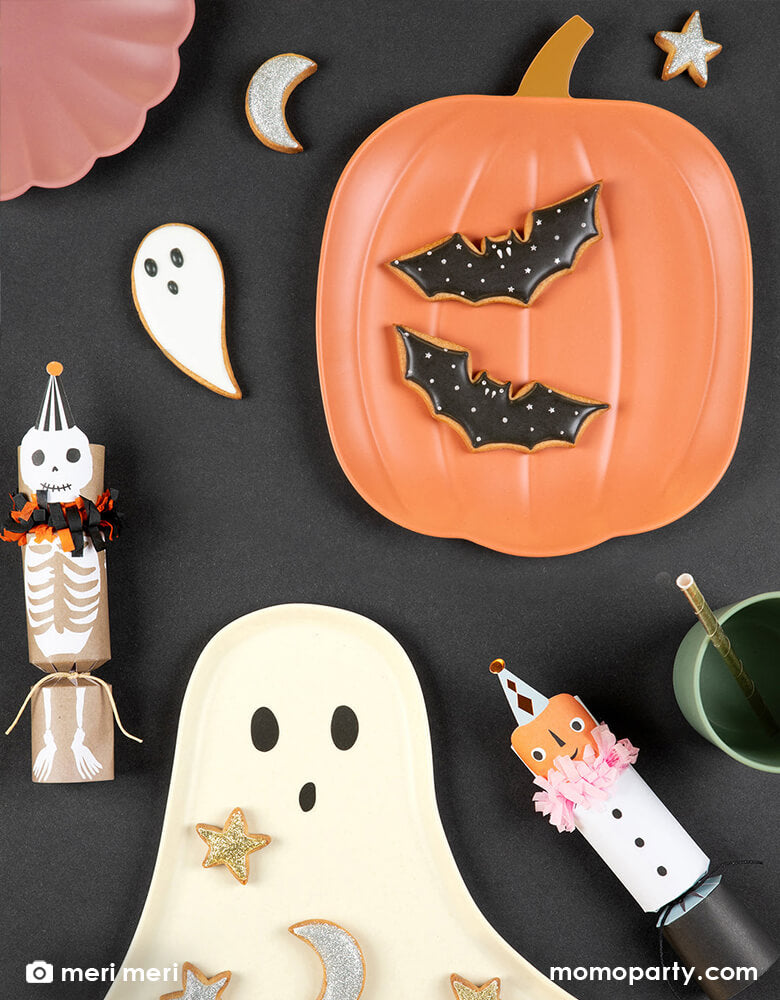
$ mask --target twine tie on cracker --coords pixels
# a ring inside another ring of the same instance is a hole
[[[45,676],[33,685],[27,695],[13,722],[6,731],[4,735],[10,735],[20,720],[27,706],[37,690],[51,683],[57,683],[64,679],[69,681],[76,686],[81,679],[98,685],[105,691],[111,706],[116,725],[125,737],[138,743],[143,743],[142,739],[129,733],[124,727],[121,721],[118,710],[110,685],[100,678],[92,676],[90,672],[83,672],[79,673],[73,672],[67,673],[56,671]]]

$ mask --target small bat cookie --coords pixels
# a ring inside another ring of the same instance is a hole
[[[511,382],[497,382],[483,370],[472,377],[471,354],[458,345],[396,325],[395,330],[402,373],[408,384],[424,398],[434,416],[448,422],[461,436],[472,450],[486,451],[501,448],[513,448],[528,452],[552,446],[574,446],[585,426],[601,411],[609,408],[608,404],[592,399],[562,393],[538,382],[532,382],[513,393]]]
[[[483,238],[478,248],[459,232],[391,261],[388,265],[429,299],[458,299],[476,305],[497,301],[529,306],[549,282],[573,270],[580,256],[589,245],[601,239],[602,233],[599,224],[598,205],[601,183],[596,183],[565,200],[533,211],[527,215],[523,235],[514,228],[503,236]]]

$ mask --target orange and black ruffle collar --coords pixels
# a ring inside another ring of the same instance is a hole
[[[118,491],[109,489],[99,496],[94,503],[83,496],[70,503],[46,502],[46,492],[40,492],[32,499],[21,493],[11,494],[12,508],[0,529],[0,540],[25,545],[31,536],[37,541],[59,539],[63,550],[77,557],[83,554],[85,536],[89,538],[97,551],[101,551],[119,536],[120,519],[116,504],[118,497]]]

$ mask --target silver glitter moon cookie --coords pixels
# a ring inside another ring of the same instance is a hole
[[[364,988],[365,978],[365,964],[361,949],[356,939],[343,928],[336,924],[325,920],[310,920],[289,927],[290,933],[303,940],[317,953],[323,967],[323,980],[322,989],[318,1000],[359,1000]]]
[[[262,64],[252,77],[246,92],[245,107],[247,119],[256,137],[269,148],[286,153],[297,153],[304,149],[290,131],[286,118],[286,105],[290,95],[300,82],[315,73],[318,65],[307,57],[292,53],[285,53],[273,57]]]

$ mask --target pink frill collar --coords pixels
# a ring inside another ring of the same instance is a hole
[[[572,760],[568,755],[556,758],[546,777],[538,776],[533,782],[544,790],[533,795],[536,811],[548,816],[551,824],[561,832],[575,830],[574,807],[602,810],[610,795],[611,787],[625,770],[637,760],[638,750],[626,738],[618,742],[606,724],[601,724],[592,730],[590,735],[597,748],[587,745],[580,760]]]

